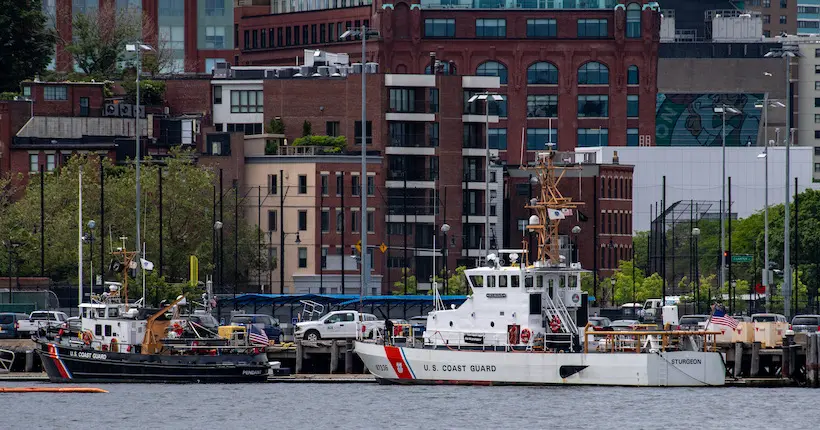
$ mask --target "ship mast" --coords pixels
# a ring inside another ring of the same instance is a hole
[[[560,264],[559,225],[565,209],[575,209],[584,203],[573,202],[571,198],[563,196],[559,190],[558,186],[566,170],[578,168],[562,166],[560,173],[556,172],[555,158],[559,155],[555,150],[550,150],[537,152],[534,166],[525,167],[524,170],[532,170],[540,185],[540,193],[538,198],[533,198],[525,207],[534,211],[538,218],[538,223],[533,225],[527,225],[528,230],[535,233],[537,238],[537,251],[534,262],[539,262],[543,265],[548,265],[556,266]],[[526,236],[524,242],[524,250],[528,249]]]

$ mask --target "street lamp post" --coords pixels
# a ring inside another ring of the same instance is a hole
[[[791,58],[801,56],[796,45],[784,45],[780,48],[773,49],[764,56],[770,58],[779,57],[785,59],[786,99],[786,106],[787,112],[786,116],[785,157],[785,190],[784,213],[784,279],[782,292],[784,300],[784,314],[788,320],[790,315],[791,301],[791,281],[789,223],[790,212],[789,171],[790,163],[789,156],[791,141],[794,131],[791,127],[791,111],[790,107],[792,102],[790,73],[791,69]],[[767,308],[769,307],[768,292],[767,294]],[[766,267],[768,270],[768,261],[766,261]]]
[[[695,275],[695,291],[696,309],[696,313],[698,313],[700,308],[700,286],[699,271],[698,248],[698,242],[699,236],[701,232],[699,228],[696,227],[692,229],[691,234],[694,239],[694,244],[693,251],[694,249]]]
[[[485,101],[485,146],[486,150],[485,157],[485,170],[484,174],[485,180],[485,236],[484,240],[485,258],[489,255],[490,247],[489,239],[490,237],[490,205],[489,170],[491,165],[490,156],[489,133],[489,108],[490,102],[496,101],[503,101],[503,97],[496,93],[486,91],[482,93],[474,95],[468,100],[468,103],[474,103],[478,101]]]
[[[89,276],[90,280],[89,283],[90,287],[89,294],[93,294],[94,280],[93,261],[94,237],[93,232],[96,226],[96,222],[93,220],[89,220],[87,224],[88,232],[83,238],[83,240],[89,243],[90,249],[90,272]]]
[[[615,288],[616,282],[615,275],[613,274],[610,279],[611,289],[611,302],[613,307],[615,307],[616,303],[615,296]]]
[[[726,113],[737,114],[741,112],[735,108],[725,104],[714,107],[714,113],[721,113],[722,125],[721,131],[722,161],[721,186],[720,213],[720,256],[719,285],[721,289],[726,280],[726,261],[724,261],[726,248],[725,239],[725,218],[728,205],[726,201]]]
[[[763,105],[754,105],[763,109],[764,129],[764,151],[758,157],[764,159],[764,175],[765,179],[764,200],[764,267],[762,273],[762,281],[766,298],[766,312],[770,312],[769,301],[769,287],[770,283],[769,258],[769,238],[768,211],[769,207],[768,198],[768,190],[769,186],[768,177],[768,147],[779,140],[779,127],[776,131],[776,136],[774,141],[768,141],[768,111],[769,107],[780,108],[786,107],[782,102],[768,99],[768,93],[765,94]],[[771,73],[766,72],[764,76],[771,76]]]
[[[223,227],[223,223],[220,221],[215,221],[213,227],[214,231],[215,251],[215,265],[219,268],[214,272],[219,273],[223,272],[222,271],[222,250],[221,231]],[[221,290],[223,286],[221,277],[219,277],[219,285]]]
[[[581,231],[580,226],[576,225],[571,230],[572,235],[573,233],[573,238],[571,246],[570,259],[570,263],[578,262],[580,263],[578,248],[578,244],[577,242],[578,236]]]
[[[135,261],[139,259],[142,249],[140,224],[141,210],[140,206],[141,202],[140,164],[140,142],[141,134],[139,130],[139,126],[140,116],[139,112],[140,98],[140,82],[142,54],[143,51],[152,51],[153,49],[150,45],[144,44],[139,40],[134,44],[126,44],[126,50],[130,52],[135,52],[137,57],[136,72],[136,81],[135,114],[135,160],[136,174],[135,178],[136,184],[136,235],[135,248],[136,252]]]

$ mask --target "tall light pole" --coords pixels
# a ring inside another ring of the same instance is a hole
[[[369,35],[379,35],[377,31],[369,29],[364,25],[359,28],[351,28],[344,32],[339,39],[345,39],[350,36],[361,37],[361,133],[362,137],[361,148],[361,178],[360,183],[361,193],[361,225],[360,223],[362,256],[361,269],[361,280],[360,297],[364,295],[365,289],[369,284],[369,260],[367,240],[367,194],[366,185],[367,179],[366,156],[367,134],[366,107],[366,40]]]
[[[728,206],[726,200],[726,113],[738,114],[741,112],[735,108],[725,104],[722,104],[714,107],[714,113],[721,113],[722,123],[721,135],[722,155],[721,194],[720,205],[720,254],[719,287],[721,289],[726,280],[726,262],[724,261],[726,248],[725,243],[725,223],[724,216]]]
[[[788,320],[790,315],[791,303],[791,287],[790,248],[790,219],[790,196],[789,185],[790,146],[794,131],[791,127],[791,109],[792,97],[790,89],[790,69],[792,57],[800,57],[799,48],[795,45],[784,45],[780,48],[773,49],[764,56],[770,58],[780,57],[785,59],[786,81],[786,106],[787,112],[786,116],[785,157],[785,189],[784,212],[784,263],[783,267],[784,279],[782,292],[784,300],[784,314]],[[766,264],[768,267],[768,260]]]
[[[489,236],[490,238],[490,207],[489,170],[491,165],[490,156],[489,133],[489,108],[490,102],[497,101],[503,101],[503,97],[496,93],[486,91],[482,93],[474,95],[468,100],[468,103],[474,103],[478,101],[485,101],[485,137],[486,159],[484,176],[485,178],[485,236],[484,240],[485,258],[489,255],[490,251]]]
[[[135,156],[136,175],[135,173],[136,189],[136,233],[135,248],[136,252],[135,261],[138,261],[142,249],[141,240],[140,220],[141,214],[141,191],[140,168],[140,137],[139,125],[140,119],[139,109],[140,103],[140,87],[141,59],[143,51],[152,51],[153,47],[138,41],[134,44],[126,44],[126,50],[130,52],[135,52],[137,57],[136,70],[136,87],[135,108],[134,112],[135,116],[135,145],[136,149]]]
[[[782,102],[769,99],[766,92],[763,104],[756,104],[755,107],[759,107],[763,109],[764,128],[764,151],[758,157],[764,159],[764,175],[765,179],[764,200],[764,262],[762,274],[762,281],[764,288],[766,299],[766,312],[770,312],[770,298],[769,291],[770,281],[769,277],[770,273],[769,269],[769,246],[768,211],[769,207],[768,198],[768,190],[769,186],[768,177],[768,146],[779,140],[779,127],[776,131],[776,140],[768,141],[768,110],[770,107],[779,108],[786,107]],[[765,72],[764,76],[772,76],[771,73]]]

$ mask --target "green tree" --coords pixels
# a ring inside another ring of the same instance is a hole
[[[416,276],[411,274],[409,268],[402,268],[402,274],[400,280],[394,283],[392,291],[392,295],[404,295],[406,290],[406,295],[412,295],[419,294],[418,288],[418,284]],[[407,282],[405,291],[405,275]]]
[[[266,133],[273,134],[285,134],[285,126],[283,121],[279,118],[275,118],[270,120],[266,128]]]
[[[93,9],[85,13],[78,13],[73,16],[71,38],[63,37],[65,48],[72,56],[76,64],[84,73],[102,79],[113,79],[121,62],[126,59],[126,45],[140,39],[142,35],[142,17],[138,11],[129,8],[123,9],[114,9],[108,4],[99,9]]]
[[[0,92],[9,91],[15,92],[19,90],[20,81],[30,78],[44,70],[48,64],[53,53],[56,40],[54,32],[46,27],[47,18],[43,13],[41,0],[0,0],[0,51]]]
[[[188,282],[189,273],[189,255],[199,256],[201,279],[213,265],[212,192],[214,184],[214,172],[194,165],[190,153],[173,152],[163,167],[163,271],[165,282],[172,284]],[[78,228],[77,223],[79,172],[83,170],[83,220],[96,219],[99,227],[100,185],[99,159],[75,156],[58,171],[45,175],[45,274],[58,282],[76,282]],[[127,237],[126,248],[133,249],[135,214],[135,175],[133,166],[115,166],[104,160],[106,220],[105,231],[95,231],[95,237],[104,239],[106,252],[123,245],[119,237]],[[39,175],[32,175],[26,192],[20,200],[0,208],[0,238],[9,238],[23,244],[18,250],[23,262],[19,271],[23,276],[39,274],[39,224],[40,218]],[[226,284],[247,282],[251,274],[262,265],[258,243],[259,231],[255,224],[245,220],[240,197],[239,225],[234,224],[235,189],[227,189],[224,194],[225,216],[223,222],[224,241],[223,246]],[[158,178],[160,165],[147,161],[142,170],[141,183],[144,194],[142,201],[143,240],[146,244],[146,258],[154,262],[159,272],[159,207]],[[95,264],[99,257],[99,242],[95,241]],[[239,266],[235,272],[233,253],[237,251]],[[239,247],[235,250],[233,237],[238,234]]]
[[[312,125],[310,121],[306,120],[303,122],[302,131],[302,136],[304,137],[313,135],[312,134]]]

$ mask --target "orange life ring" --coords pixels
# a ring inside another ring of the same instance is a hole
[[[532,334],[529,328],[524,328],[521,332],[520,336],[521,342],[525,344],[529,342]]]
[[[87,330],[82,333],[82,339],[84,344],[86,345],[90,345],[92,341],[92,335],[90,331]]]

